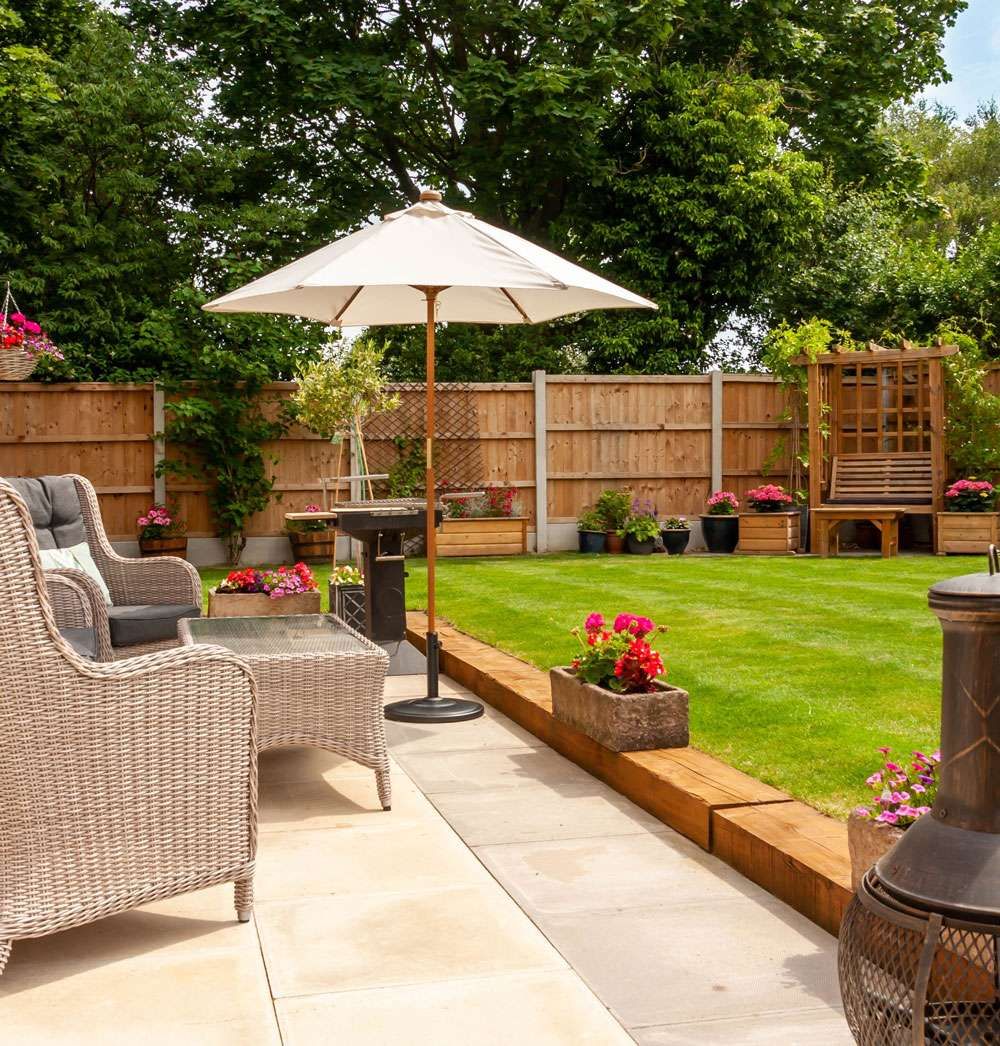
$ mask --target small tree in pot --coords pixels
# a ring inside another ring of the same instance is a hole
[[[662,539],[667,553],[671,555],[680,555],[686,550],[690,537],[690,525],[687,520],[680,517],[669,517],[661,524]]]
[[[602,519],[606,534],[607,552],[620,553],[624,550],[624,539],[619,534],[631,512],[632,494],[629,489],[605,489],[596,500],[595,509]]]
[[[580,553],[599,553],[604,551],[606,542],[606,535],[603,517],[595,508],[591,507],[584,510],[580,515],[577,522],[579,549]]]
[[[713,493],[707,500],[707,513],[700,515],[703,536],[708,550],[715,553],[732,553],[736,548],[739,537],[739,520],[737,515],[739,508],[739,501],[732,492],[719,490]]]
[[[871,802],[856,808],[848,820],[848,840],[852,872],[852,889],[856,889],[862,877],[899,839],[907,828],[931,809],[937,789],[940,751],[927,755],[919,751],[912,751],[912,761],[908,767],[891,759],[891,749],[887,746],[878,748],[883,757],[883,767],[867,778],[866,783],[874,794]]]
[[[613,751],[634,751],[686,746],[688,742],[688,696],[686,691],[670,686],[656,678],[664,672],[661,655],[651,647],[650,637],[664,631],[647,617],[619,613],[610,629],[600,614],[592,613],[586,619],[583,630],[573,629],[581,645],[581,651],[568,668],[553,668],[550,673],[554,715]]]

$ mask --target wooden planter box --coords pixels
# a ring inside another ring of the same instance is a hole
[[[166,538],[152,539],[139,539],[140,553],[142,557],[160,557],[165,556],[186,559],[188,541],[186,536],[175,536]]]
[[[209,592],[208,617],[242,617],[275,616],[306,614],[319,614],[321,607],[321,595],[319,591],[288,595],[275,599],[264,593],[219,593],[212,588]]]
[[[739,513],[739,541],[736,552],[746,554],[791,554],[797,551],[800,541],[801,514],[797,511],[757,512]]]
[[[879,824],[855,814],[851,814],[848,821],[848,843],[851,865],[851,881],[852,889],[856,890],[865,873],[901,838],[904,830],[887,824]]]
[[[581,681],[567,668],[553,668],[550,672],[553,715],[612,751],[618,752],[641,751],[688,746],[689,741],[688,714],[688,692],[660,682],[652,693],[620,694]]]
[[[437,535],[437,554],[442,557],[508,555],[519,554],[527,552],[527,517],[501,517],[493,518],[450,519],[443,521]]]
[[[304,532],[296,531],[287,531],[295,560],[310,563],[323,563],[332,562],[337,535],[336,529]]]
[[[990,544],[1000,544],[1000,513],[977,513],[941,512],[936,514],[936,551],[941,554],[950,553],[986,553]]]

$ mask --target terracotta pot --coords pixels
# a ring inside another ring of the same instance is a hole
[[[289,531],[288,535],[295,560],[310,563],[327,563],[333,560],[336,537],[336,531],[331,529],[322,531]]]
[[[275,616],[306,614],[319,614],[321,609],[321,596],[319,591],[293,594],[274,599],[263,593],[220,593],[212,588],[209,593],[208,617],[242,617]]]
[[[889,825],[881,824],[852,813],[848,821],[848,841],[851,864],[851,879],[852,889],[856,889],[864,875],[902,836],[905,830]]]
[[[168,556],[177,558],[186,559],[188,539],[185,535],[155,539],[139,538],[139,544],[140,552],[143,557],[151,557]]]
[[[553,715],[613,751],[618,752],[651,750],[665,748],[686,747],[689,742],[688,717],[688,692],[657,681],[657,689],[651,693],[619,694],[582,681],[568,668],[554,668],[550,670]]]
[[[608,553],[620,554],[624,552],[625,543],[623,538],[613,531],[606,532],[606,549]]]

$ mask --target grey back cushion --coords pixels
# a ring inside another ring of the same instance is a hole
[[[45,476],[38,478],[10,478],[6,480],[20,495],[27,505],[34,525],[39,547],[43,549],[65,548],[85,542],[87,538],[79,498],[74,480],[67,476]]]

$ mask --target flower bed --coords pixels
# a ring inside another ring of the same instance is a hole
[[[320,612],[321,600],[318,586],[309,568],[303,563],[297,563],[292,567],[283,566],[267,570],[247,568],[230,572],[224,581],[209,592],[209,617],[256,616],[273,616],[295,614],[314,614]]]
[[[989,482],[963,479],[955,482],[944,492],[947,511],[936,514],[936,550],[940,553],[985,553],[991,544],[1000,544],[1000,515],[995,510],[998,490]]]
[[[521,554],[527,551],[527,517],[519,514],[519,505],[515,487],[494,487],[467,495],[447,496],[443,499],[444,517],[437,538],[437,553],[443,557],[509,555]]]

